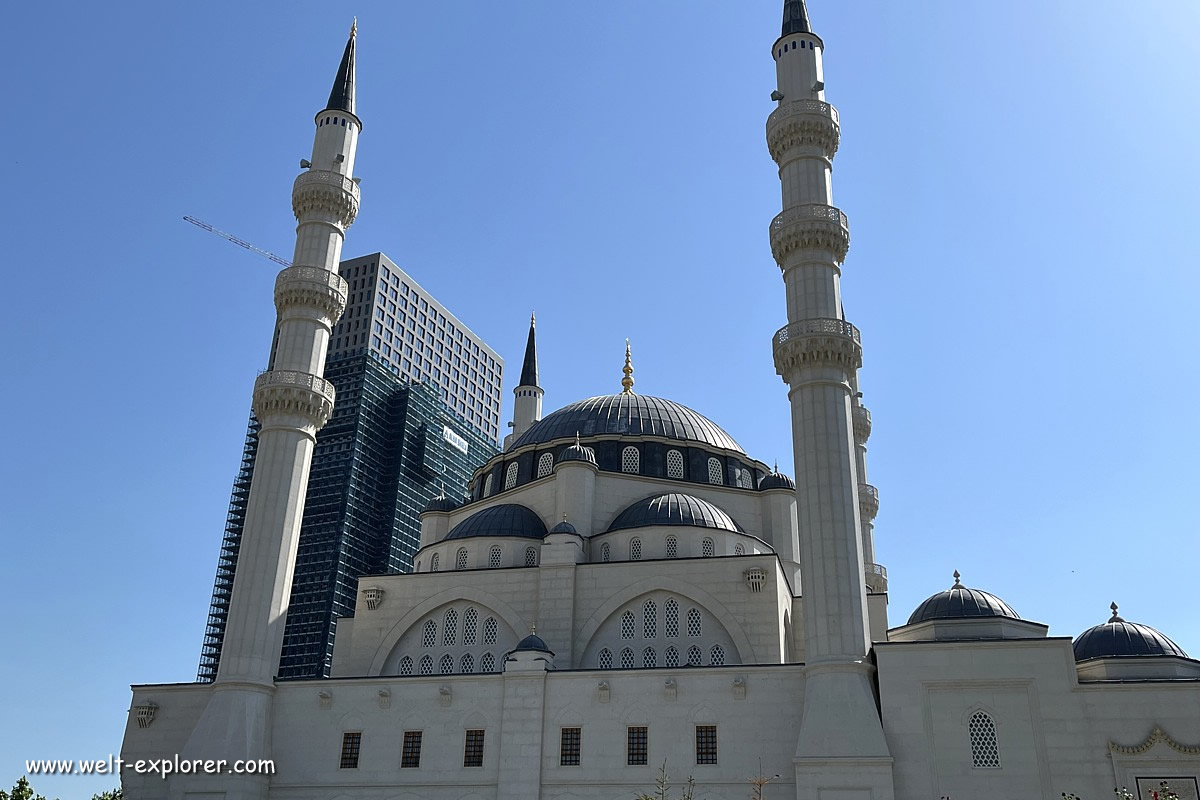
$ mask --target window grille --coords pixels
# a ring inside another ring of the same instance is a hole
[[[713,645],[710,651],[710,666],[723,666],[725,663],[725,653],[723,647],[719,645]]]
[[[433,661],[431,656],[425,655],[420,659],[419,666],[419,674],[426,675],[432,674],[433,670]]]
[[[455,565],[455,570],[465,570],[467,567],[468,552],[466,548],[461,548],[456,552]]]
[[[737,475],[737,483],[740,488],[749,489],[754,488],[751,476],[751,472],[747,469],[739,467]]]
[[[439,669],[441,674],[452,674],[454,670],[453,658],[448,653],[440,659]]]
[[[972,754],[973,768],[999,768],[1001,764],[999,758],[997,734],[993,720],[986,712],[978,711],[970,717],[968,728]]]
[[[643,655],[642,664],[643,668],[655,668],[657,665],[657,658],[656,651],[652,648],[647,647],[643,651]]]
[[[401,764],[401,768],[419,768],[422,742],[422,731],[405,731],[403,739]]]
[[[515,487],[517,482],[518,462],[512,462],[507,466],[504,481],[504,490],[509,490]]]
[[[633,669],[635,665],[635,658],[633,650],[629,648],[624,648],[621,652],[620,656],[622,669]]]
[[[560,752],[560,766],[576,766],[580,765],[581,743],[581,727],[565,727],[561,729]]]
[[[627,446],[622,450],[621,465],[622,472],[636,474],[640,472],[640,454],[637,448],[633,446]]]
[[[449,609],[445,615],[443,625],[443,644],[446,646],[452,646],[456,645],[458,616],[457,612],[453,609]]]
[[[702,553],[703,557],[713,557],[715,554],[715,544],[713,539],[705,537],[702,542]]]
[[[527,567],[533,567],[537,565],[537,556],[535,548],[530,547],[525,550],[524,561],[524,565]]]
[[[494,546],[490,549],[489,556],[489,568],[498,568],[501,566],[502,556],[502,549],[498,546]]]
[[[670,668],[679,667],[679,657],[678,650],[673,646],[667,648],[664,655],[664,666]]]
[[[665,544],[665,554],[667,559],[673,559],[678,557],[678,540],[673,536],[671,537],[667,537]]]
[[[474,673],[474,657],[469,653],[463,655],[460,661],[460,672],[466,674]]]
[[[436,622],[432,620],[428,620],[424,625],[422,636],[422,647],[427,648],[432,648],[436,643]]]
[[[692,645],[687,652],[689,666],[701,666],[702,662],[702,652],[698,646]]]
[[[601,558],[602,562],[609,562],[611,555],[611,549],[609,543],[604,543],[601,548]]]
[[[646,765],[648,761],[648,728],[643,726],[632,726],[627,728],[627,765]]]
[[[693,608],[688,610],[687,619],[687,632],[689,637],[698,637],[702,635],[702,622],[700,613],[697,609]]]
[[[613,664],[612,652],[608,648],[603,648],[598,655],[597,663],[598,669],[611,669]]]
[[[485,618],[484,627],[483,645],[495,644],[497,640],[498,626],[496,619],[492,617]]]
[[[358,767],[361,747],[362,732],[345,732],[343,735],[339,768],[346,769],[354,769]]]
[[[630,560],[640,560],[642,556],[642,543],[640,538],[635,537],[630,542]]]
[[[635,618],[633,612],[627,610],[622,614],[621,621],[621,639],[630,639],[634,638],[635,632]]]
[[[552,453],[544,453],[539,457],[537,469],[537,478],[541,478],[551,474],[553,466],[553,457]]]
[[[657,604],[652,600],[646,600],[643,606],[643,638],[651,639],[657,637]]]
[[[485,730],[467,730],[466,734],[464,754],[464,767],[482,767],[483,763]]]
[[[666,460],[667,468],[667,476],[670,478],[682,479],[684,476],[684,462],[683,457],[680,451],[672,449],[668,451]]]
[[[495,658],[493,654],[489,652],[490,653],[484,653],[480,660],[480,672],[485,673],[491,673],[495,671]]]
[[[745,549],[744,545],[740,543],[735,543],[734,554],[740,556],[745,554]]]
[[[477,627],[477,612],[475,608],[471,607],[465,611],[463,619],[463,645],[468,646],[472,646],[476,644]]]
[[[440,568],[440,558],[439,554],[434,553],[431,559],[431,572],[438,572]]]
[[[724,472],[720,460],[714,457],[710,457],[707,462],[708,472],[708,479],[711,484],[720,485],[724,485]]]
[[[486,476],[484,486],[483,493],[483,497],[487,497],[492,494],[493,484],[493,475],[490,474]]]
[[[670,638],[678,637],[679,633],[679,604],[673,599],[668,599],[664,605],[664,619],[665,635]]]
[[[696,725],[696,765],[717,765],[717,730],[715,725]]]
[[[406,656],[401,659],[399,667],[399,675],[413,675],[413,661],[411,657]]]

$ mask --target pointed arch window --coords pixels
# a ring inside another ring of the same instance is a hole
[[[630,540],[630,560],[641,560],[642,556],[642,540],[636,537]]]
[[[498,623],[494,617],[489,617],[485,620],[483,628],[484,632],[483,637],[483,644],[487,645],[496,644],[498,632]]]
[[[627,446],[622,450],[621,465],[622,472],[636,474],[640,472],[640,454],[637,448],[633,446]]]
[[[719,645],[713,645],[710,650],[710,666],[723,666],[725,662],[725,653],[723,648]]]
[[[452,674],[454,670],[453,658],[449,654],[444,654],[441,659],[439,666],[439,670],[441,674]]]
[[[665,554],[667,559],[674,559],[678,557],[678,541],[676,537],[672,536],[667,536],[665,543]]]
[[[488,653],[484,653],[480,660],[480,672],[485,673],[491,673],[495,671],[495,656],[489,652]]]
[[[439,572],[440,568],[440,555],[436,553],[431,557],[430,568],[431,572]]]
[[[710,484],[719,485],[724,485],[724,471],[722,466],[720,460],[714,457],[710,457],[707,462],[708,478]]]
[[[652,600],[647,599],[643,605],[643,638],[651,639],[657,637],[657,604]]]
[[[413,660],[410,656],[406,656],[401,659],[399,667],[399,674],[403,676],[412,675],[414,666]]]
[[[613,658],[612,653],[608,648],[604,648],[598,653],[597,665],[599,669],[611,669],[613,665]]]
[[[431,656],[425,655],[420,659],[419,666],[419,674],[424,675],[432,674],[433,670],[433,660]]]
[[[455,565],[455,570],[465,570],[467,567],[468,552],[466,548],[461,548],[456,552]]]
[[[537,554],[535,548],[529,547],[525,549],[524,560],[524,565],[527,567],[533,567],[537,565]]]
[[[689,666],[701,666],[702,662],[702,652],[698,646],[694,645],[688,648],[687,654]]]
[[[679,636],[679,604],[673,599],[668,599],[664,605],[664,621],[665,635],[670,638],[675,638]]]
[[[498,545],[490,548],[488,567],[494,569],[500,567],[502,562],[502,548]]]
[[[463,619],[463,646],[474,646],[476,643],[478,613],[474,607],[470,607],[465,611]]]
[[[633,669],[635,665],[635,656],[633,650],[629,648],[624,648],[621,652],[620,656],[621,666],[622,669]]]
[[[539,457],[537,469],[537,478],[541,478],[551,474],[553,466],[553,454],[548,452],[543,454]]]
[[[643,650],[642,667],[645,668],[653,668],[657,667],[657,657],[655,649],[648,647]]]
[[[689,637],[700,637],[702,634],[702,620],[700,612],[697,609],[693,608],[688,610],[687,619],[687,633]]]
[[[611,559],[611,549],[609,543],[604,543],[601,548],[601,558],[602,562],[609,562]]]
[[[431,620],[427,620],[424,625],[422,635],[422,647],[427,648],[432,648],[436,643],[436,637],[437,625],[435,621]]]
[[[679,655],[678,650],[672,646],[666,649],[664,656],[664,666],[671,668],[679,667]]]
[[[990,715],[983,711],[977,711],[969,718],[968,729],[972,755],[973,768],[1000,768],[1001,764],[998,749],[998,740],[995,725]]]
[[[517,482],[518,464],[517,462],[512,462],[507,466],[504,481],[504,490],[509,490],[515,487]]]
[[[668,451],[666,459],[667,475],[669,478],[682,479],[684,476],[684,462],[682,454],[679,450],[672,449]]]
[[[445,615],[443,626],[443,644],[446,646],[452,646],[456,645],[458,616],[457,612],[453,609],[449,609]]]
[[[460,673],[469,674],[474,672],[474,661],[473,656],[469,653],[462,655],[460,663]]]
[[[627,610],[622,614],[621,621],[621,639],[630,639],[634,638],[635,632],[635,618],[633,612]]]

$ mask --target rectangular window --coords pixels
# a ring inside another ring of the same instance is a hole
[[[629,726],[627,730],[627,765],[648,765],[648,728],[644,726]]]
[[[467,730],[465,738],[464,761],[464,767],[483,767],[484,744],[485,730]]]
[[[717,729],[715,725],[697,725],[696,730],[696,765],[717,765]]]
[[[340,768],[345,769],[354,769],[358,767],[361,744],[361,732],[345,732],[343,736],[340,760]]]
[[[581,738],[581,727],[565,727],[561,729],[560,766],[580,766]]]
[[[404,731],[402,750],[401,768],[419,768],[420,762],[422,739],[422,731]]]

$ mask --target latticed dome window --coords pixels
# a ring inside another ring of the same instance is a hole
[[[710,651],[710,666],[722,666],[725,662],[725,653],[723,648],[719,645],[713,645]]]
[[[494,546],[490,549],[489,556],[489,568],[500,568],[502,561],[502,548],[498,546]]]
[[[419,666],[419,674],[426,675],[432,674],[433,670],[433,660],[431,656],[425,655],[420,659]]]
[[[709,483],[722,486],[725,482],[724,477],[724,471],[720,460],[714,457],[710,457],[707,462]]]
[[[444,646],[453,646],[456,644],[458,615],[454,609],[450,609],[446,612],[444,620],[443,641]]]
[[[463,623],[463,646],[473,646],[476,644],[477,630],[477,621],[478,615],[476,609],[472,607],[467,609],[464,614]]]
[[[621,621],[621,639],[630,639],[634,638],[635,632],[635,618],[632,611],[626,611],[622,614]]]
[[[657,665],[657,656],[654,648],[645,648],[643,651],[643,655],[642,664],[643,668],[655,668]]]
[[[613,665],[613,660],[612,653],[609,649],[605,648],[599,652],[597,662],[599,669],[611,669]]]
[[[544,453],[539,457],[537,469],[537,478],[541,478],[550,475],[553,468],[553,455],[550,453]]]
[[[666,538],[665,547],[665,554],[667,559],[673,559],[678,557],[678,541],[675,537],[671,536]]]
[[[601,548],[601,558],[602,562],[609,562],[611,558],[611,549],[609,543],[604,543]]]
[[[414,666],[413,660],[410,656],[406,656],[401,659],[399,667],[399,675],[412,675]]]
[[[427,648],[431,648],[435,646],[436,642],[436,637],[437,625],[433,620],[429,620],[424,624],[422,636],[422,647]]]
[[[504,483],[504,489],[509,490],[515,487],[517,482],[517,478],[518,466],[517,462],[511,462],[506,469]]]
[[[702,619],[699,611],[693,608],[688,610],[687,619],[687,632],[689,637],[698,637],[702,635]]]
[[[460,663],[460,672],[465,674],[474,673],[474,657],[469,653],[462,655]]]
[[[440,569],[440,555],[435,553],[431,559],[430,566],[431,572],[438,572]]]
[[[456,552],[455,565],[455,570],[465,570],[467,567],[468,552],[466,548],[461,548]]]
[[[682,454],[679,450],[672,449],[668,451],[666,459],[667,471],[667,476],[670,478],[682,479],[684,476],[684,462]]]
[[[642,542],[640,538],[635,537],[630,542],[630,560],[640,560],[642,557]]]
[[[702,540],[702,553],[703,557],[713,557],[715,554],[715,544],[713,539],[707,537]]]
[[[524,560],[525,567],[532,567],[537,565],[537,556],[535,548],[531,547],[525,549]]]
[[[489,652],[490,653],[484,653],[480,661],[480,671],[484,673],[490,673],[495,671],[495,658],[493,654]]]
[[[621,652],[620,657],[622,669],[632,669],[635,665],[635,658],[633,650],[629,648],[624,648]]]
[[[655,638],[657,635],[657,604],[652,600],[647,600],[643,605],[643,638]]]
[[[993,720],[986,712],[978,711],[970,717],[968,727],[972,754],[973,768],[1000,768],[1001,764],[998,751],[998,743],[996,730]]]
[[[497,642],[498,624],[494,617],[487,617],[484,623],[484,632],[483,645],[494,644]]]
[[[631,473],[636,474],[640,472],[640,454],[637,448],[633,446],[627,446],[622,451],[621,470],[625,473]]]

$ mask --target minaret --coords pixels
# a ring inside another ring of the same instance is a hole
[[[866,585],[869,592],[882,593],[887,591],[888,585],[886,569],[876,562],[874,543],[874,521],[879,509],[878,490],[868,482],[868,477],[866,456],[867,452],[866,444],[871,432],[872,420],[870,412],[862,402],[862,394],[858,389],[857,373],[851,383],[854,392],[853,405],[853,425],[855,445],[861,533]]]
[[[891,760],[876,707],[867,655],[870,645],[868,625],[854,417],[854,384],[862,353],[858,329],[843,319],[840,289],[841,267],[850,244],[847,216],[833,205],[831,172],[840,137],[838,112],[824,100],[823,41],[813,33],[804,0],[785,0],[782,34],[772,48],[779,85],[771,97],[780,103],[767,122],[768,147],[779,168],[783,211],[770,224],[771,247],[785,283],[788,324],[775,334],[773,348],[777,371],[788,385],[791,404],[804,621],[806,682],[796,764],[797,797],[817,797],[825,790],[869,786],[871,799],[892,798]]]
[[[542,404],[544,392],[538,384],[538,371],[536,345],[535,315],[531,314],[529,332],[519,384],[514,390],[515,397],[512,432],[505,440],[505,445],[519,437],[534,423],[542,418]]]
[[[313,154],[294,184],[291,203],[298,222],[293,264],[278,274],[274,290],[277,340],[270,368],[258,376],[253,389],[253,409],[261,426],[256,459],[220,661],[211,697],[184,750],[187,757],[269,758],[269,712],[280,655],[298,541],[316,432],[326,423],[334,407],[334,386],[322,378],[331,328],[344,311],[349,287],[337,273],[345,231],[358,214],[360,191],[352,172],[361,122],[356,115],[354,93],[356,25],[351,30],[328,104],[317,116]],[[226,799],[266,797],[266,778],[250,776],[227,783]],[[187,788],[172,780],[172,797]]]

